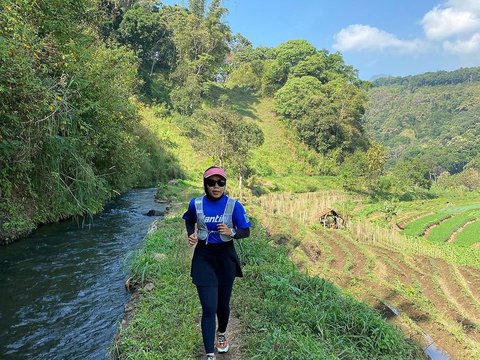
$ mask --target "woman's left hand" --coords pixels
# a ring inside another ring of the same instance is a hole
[[[231,236],[233,234],[232,231],[226,224],[222,223],[220,224],[218,224],[217,227],[218,232],[222,235]]]

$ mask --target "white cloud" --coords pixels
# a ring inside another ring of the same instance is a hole
[[[472,1],[463,1],[456,0],[451,2],[453,6],[454,3],[456,7],[449,7],[445,8],[437,7],[425,14],[422,20],[422,24],[427,38],[434,40],[442,40],[456,35],[469,34],[480,29],[480,16],[474,11],[471,10],[477,5]],[[462,6],[459,6],[460,2]]]
[[[446,50],[452,53],[463,54],[472,54],[476,53],[480,54],[480,33],[476,33],[468,39],[462,40],[450,41],[446,41],[442,44]]]
[[[335,42],[333,46],[340,51],[352,51],[373,50],[394,49],[401,52],[418,52],[423,50],[425,44],[419,40],[400,40],[395,35],[368,25],[357,24],[353,24],[341,30],[334,36]]]
[[[461,10],[465,10],[474,12],[475,13],[480,13],[480,1],[476,0],[450,0],[446,2],[448,6]]]

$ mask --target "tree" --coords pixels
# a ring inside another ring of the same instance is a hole
[[[290,76],[297,77],[308,76],[312,76],[324,83],[328,80],[325,76],[326,64],[327,60],[327,56],[325,52],[317,52],[314,54],[309,56],[304,59],[300,60],[296,65],[291,68],[290,72]]]
[[[307,109],[307,105],[312,97],[322,93],[322,85],[319,80],[311,76],[306,76],[298,78],[292,78],[288,80],[282,88],[277,91],[274,97],[275,101],[275,108],[278,113],[287,118],[292,119],[298,119],[304,115]]]
[[[98,34],[104,21],[98,10],[99,3],[95,0],[64,1],[56,0],[37,2],[6,0],[0,4],[0,115],[2,122],[0,129],[0,241],[27,231],[39,223],[53,221],[72,215],[98,211],[114,192],[123,191],[136,182],[143,153],[134,135],[138,122],[135,105],[131,101],[137,82],[137,58],[133,52],[112,41],[106,44]]]
[[[123,44],[126,44],[132,48],[142,60],[142,65],[151,67],[150,76],[153,71],[156,64],[161,68],[170,70],[174,67],[175,53],[174,45],[171,40],[171,34],[162,20],[157,8],[152,6],[143,6],[137,4],[125,13],[118,29],[119,39]]]
[[[229,50],[228,45],[231,36],[229,27],[222,22],[222,18],[227,11],[221,5],[221,1],[211,1],[207,15],[204,10],[205,5],[203,1],[190,1],[191,11],[175,6],[163,6],[160,12],[160,16],[172,35],[172,39],[175,46],[176,65],[175,69],[171,75],[171,79],[175,86],[171,97],[174,108],[185,114],[191,114],[194,107],[200,103],[199,98],[201,94],[199,90],[204,82],[213,80],[219,69],[224,63],[225,57]],[[194,95],[194,99],[188,99],[189,95]]]
[[[275,110],[284,117],[296,130],[299,136],[306,144],[320,153],[327,154],[335,149],[339,149],[341,157],[358,149],[367,149],[368,141],[363,127],[362,118],[364,110],[365,94],[361,89],[341,78],[322,84],[317,78],[310,76],[305,76],[300,78],[292,77],[286,83],[275,95]]]
[[[205,0],[189,0],[189,11],[193,14],[198,17],[204,17],[205,13]]]
[[[299,63],[299,62],[316,53],[315,47],[305,40],[291,40],[278,45],[275,49],[276,60],[278,61],[280,65],[289,69],[293,67]]]
[[[423,189],[427,190],[430,189],[432,183],[429,176],[430,166],[422,157],[417,157],[408,160],[400,161],[395,167],[392,172],[396,179],[397,191],[402,192],[411,191],[415,191],[415,189]]]
[[[240,195],[243,184],[243,180],[249,170],[247,164],[251,149],[260,146],[264,140],[263,134],[260,128],[255,124],[246,122],[239,114],[225,107],[220,107],[203,110],[197,110],[192,118],[199,128],[200,137],[193,139],[196,148],[212,158],[212,163],[232,168],[239,178]]]
[[[247,88],[255,91],[260,89],[261,85],[261,79],[258,73],[256,73],[251,63],[245,63],[234,69],[231,73],[228,78],[228,82],[227,82],[229,86],[237,86]]]
[[[229,47],[231,54],[235,54],[243,51],[247,49],[252,50],[253,48],[252,42],[240,33],[235,33],[231,38],[229,42]]]
[[[274,60],[268,60],[270,61],[265,61],[262,82],[262,92],[264,95],[271,96],[279,89],[284,85],[288,77],[288,68],[281,65],[278,61]]]

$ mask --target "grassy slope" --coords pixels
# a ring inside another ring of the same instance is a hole
[[[273,99],[262,99],[255,107],[256,112],[253,120],[262,130],[265,135],[265,140],[262,146],[252,151],[251,165],[260,176],[259,182],[264,192],[279,191],[296,192],[315,191],[325,189],[339,188],[338,184],[332,176],[319,176],[326,161],[296,140],[293,132],[277,119],[273,111]]]
[[[353,359],[403,359],[418,358],[418,348],[406,341],[401,334],[367,306],[344,294],[331,283],[318,277],[311,277],[299,271],[286,255],[289,246],[274,245],[271,238],[255,219],[260,214],[251,198],[245,202],[255,221],[253,237],[243,242],[239,249],[245,272],[245,278],[237,282],[232,302],[242,325],[242,352],[246,358],[259,359],[284,359],[288,355],[289,359],[321,358],[330,359],[348,358]],[[182,202],[171,213],[158,231],[148,237],[145,247],[139,254],[133,266],[133,276],[140,283],[154,282],[156,288],[151,292],[143,291],[129,327],[121,331],[121,337],[116,346],[121,359],[194,359],[201,347],[200,333],[194,324],[201,311],[188,275],[189,250],[185,245],[183,225],[180,216],[189,195],[182,197]],[[262,163],[273,171],[270,175],[261,177],[261,181],[269,181],[277,191],[282,190],[280,183],[289,191],[304,191],[335,186],[331,178],[315,177],[308,183],[303,173],[315,173],[314,166],[300,160],[304,150],[288,134],[281,123],[271,114],[269,100],[251,106],[246,114],[261,125],[267,140],[262,148],[254,153],[253,164]],[[182,189],[187,185],[193,192],[201,190],[195,180],[208,161],[194,154],[187,140],[181,136],[182,130],[172,121],[162,120],[161,137],[171,143],[170,148],[185,167],[185,171],[190,178],[172,187]],[[285,181],[280,175],[291,176],[291,181]]]

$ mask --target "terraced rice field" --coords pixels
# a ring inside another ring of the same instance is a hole
[[[415,223],[413,232],[422,232],[426,239],[411,239],[396,230],[384,229],[376,234],[371,234],[373,228],[369,224],[359,228],[367,232],[363,236],[359,230],[352,234],[348,227],[344,230],[328,230],[318,225],[318,220],[312,215],[298,219],[293,212],[274,211],[275,198],[271,197],[261,204],[264,215],[262,221],[273,234],[280,233],[291,243],[291,255],[298,265],[310,273],[316,273],[334,282],[345,290],[370,304],[381,312],[389,304],[400,311],[400,317],[391,317],[392,321],[425,347],[429,345],[425,337],[426,333],[453,359],[480,359],[480,265],[468,263],[468,258],[462,266],[456,257],[444,256],[444,249],[452,249],[452,243],[444,243],[457,231],[455,242],[469,246],[473,245],[471,235],[480,233],[475,205],[452,206],[445,212],[424,206],[420,211],[410,210],[403,219],[407,225]],[[307,194],[281,198],[282,210],[303,208],[304,215],[316,213],[309,205],[321,203],[329,208],[335,205],[332,198],[328,202],[328,194],[323,194],[325,201],[321,202],[322,193],[307,195],[310,200],[315,197],[316,201],[305,201]],[[438,221],[438,227],[432,227],[432,220]],[[435,237],[442,233],[443,238],[433,241]],[[422,250],[422,240],[426,248],[431,250]],[[463,248],[470,253],[477,250]],[[393,234],[387,240],[389,230]],[[464,221],[468,213],[470,220]]]
[[[399,204],[399,207],[405,206],[407,208],[400,210],[395,219],[395,227],[408,237],[415,237],[424,239],[437,244],[449,243],[463,247],[467,247],[480,248],[480,199],[463,199],[457,202],[453,200],[441,202],[438,200],[404,203]],[[366,215],[365,218],[371,221],[375,221],[383,215],[378,209],[379,204],[373,204],[363,210]]]
[[[466,247],[479,245],[478,244],[480,236],[480,218],[478,218],[474,221],[470,222],[463,227],[457,234],[454,242],[459,246],[464,246]]]

